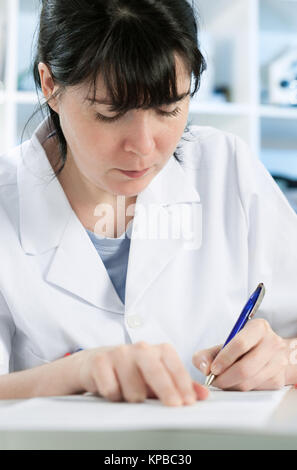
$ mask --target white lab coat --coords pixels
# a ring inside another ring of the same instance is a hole
[[[201,242],[196,249],[189,249],[189,243],[183,234],[168,240],[132,237],[128,267],[125,306],[120,300],[102,262],[85,229],[72,209],[58,180],[52,179],[53,173],[42,144],[47,135],[47,118],[35,132],[32,138],[0,158],[0,374],[21,370],[51,362],[79,348],[90,348],[143,341],[153,344],[172,343],[194,379],[202,381],[203,377],[192,364],[192,355],[197,350],[224,343],[248,296],[263,281],[267,292],[258,316],[267,319],[277,333],[285,337],[297,337],[297,217],[269,174],[238,137],[209,127],[191,126],[192,140],[183,143],[185,164],[181,165],[172,157],[164,169],[138,197],[133,228],[135,235],[142,224],[140,207],[148,208],[150,204],[157,205],[162,220],[172,213],[175,225],[178,221],[178,207],[191,207],[196,237]]]

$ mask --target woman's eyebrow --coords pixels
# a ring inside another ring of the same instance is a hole
[[[112,103],[109,101],[104,99],[100,99],[88,98],[87,96],[86,100],[90,105],[101,104],[112,106]]]
[[[176,99],[173,97],[165,102],[163,103],[166,105],[168,105],[181,101],[190,95],[190,91],[187,92],[182,94],[177,97],[177,99]],[[96,104],[100,104],[112,106],[112,103],[106,99],[99,99],[87,98],[87,101],[91,103],[92,105]]]
[[[102,99],[98,100],[100,99],[87,98],[87,101],[93,104],[95,103],[108,105],[112,105],[112,103],[110,101]]]

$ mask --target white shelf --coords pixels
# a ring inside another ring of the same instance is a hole
[[[272,106],[266,106],[262,105],[264,106],[260,106],[260,114],[262,117],[266,117],[282,119],[292,119],[297,121],[297,108],[284,108]]]
[[[200,43],[208,64],[208,70],[203,76],[201,89],[191,104],[190,111],[191,122],[195,124],[215,126],[227,131],[240,135],[261,159],[264,154],[266,163],[269,148],[280,154],[289,148],[292,153],[295,148],[297,161],[297,108],[271,106],[265,102],[266,85],[263,79],[263,69],[287,46],[297,46],[297,0],[198,0],[200,16]],[[36,0],[0,0],[0,18],[6,18],[7,28],[6,55],[4,88],[0,86],[0,153],[19,144],[23,128],[38,104],[29,67],[32,62],[33,37],[36,30],[40,1]],[[227,102],[217,98],[213,99],[212,88],[227,89]],[[43,102],[43,97],[41,93],[38,98]]]
[[[238,115],[247,116],[250,114],[252,108],[246,104],[234,103],[199,103],[198,101],[191,104],[191,112],[197,114],[201,113],[204,114],[212,114],[226,116]]]

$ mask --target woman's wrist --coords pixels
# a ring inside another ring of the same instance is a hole
[[[79,352],[50,363],[41,367],[38,373],[39,376],[37,380],[34,380],[35,384],[34,391],[34,396],[58,396],[80,394],[86,392],[81,388],[81,384],[79,378],[79,372],[82,360],[81,352]],[[35,369],[32,369],[32,374]]]
[[[39,397],[69,395],[85,393],[85,391],[81,385],[79,373],[83,359],[81,356],[84,352],[80,352],[59,360],[37,367],[4,375],[0,377],[0,399],[23,399]]]
[[[82,366],[84,362],[87,351],[80,350],[76,352],[65,358],[65,385],[67,385],[68,390],[68,394],[79,394],[83,393],[87,391],[84,387],[81,380],[81,374]]]

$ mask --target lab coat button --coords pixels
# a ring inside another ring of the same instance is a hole
[[[127,323],[129,327],[134,329],[139,327],[142,326],[143,323],[141,317],[138,315],[132,315],[128,317],[127,318]]]

